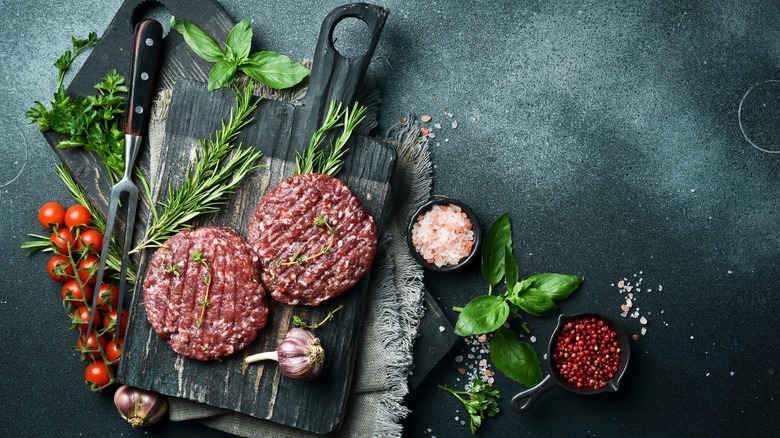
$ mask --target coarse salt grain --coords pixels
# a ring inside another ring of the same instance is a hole
[[[431,122],[429,121],[433,118],[429,115],[424,115],[420,118],[422,122],[426,123]]]
[[[412,228],[412,242],[419,255],[429,263],[441,267],[447,265],[457,265],[460,261],[471,253],[474,245],[474,237],[473,224],[459,206],[453,204],[441,205],[435,204],[426,212],[418,216]]]

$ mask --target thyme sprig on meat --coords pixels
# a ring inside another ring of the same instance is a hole
[[[228,203],[227,198],[248,173],[263,166],[257,163],[264,154],[251,147],[244,147],[240,142],[236,147],[234,143],[241,130],[254,120],[250,116],[257,107],[259,100],[253,101],[251,81],[243,90],[233,89],[236,96],[236,107],[231,110],[227,123],[223,118],[221,129],[208,138],[200,142],[201,149],[197,154],[195,161],[188,168],[181,186],[175,189],[170,183],[168,189],[168,201],[162,204],[162,212],[158,212],[156,207],[152,206],[152,222],[139,243],[131,252],[135,253],[147,248],[163,246],[166,240],[178,232],[193,226],[192,220],[203,214],[219,212],[221,206]]]
[[[345,146],[355,129],[365,118],[367,108],[355,102],[351,110],[348,106],[342,110],[342,104],[332,100],[323,124],[313,135],[308,148],[303,154],[297,154],[295,170],[293,176],[308,173],[319,173],[334,176],[343,168],[343,158],[348,150]],[[329,131],[343,126],[343,131],[330,145],[327,157],[321,147],[321,145]]]
[[[279,266],[287,266],[295,264],[301,265],[316,258],[329,253],[335,241],[335,229],[330,225],[326,216],[319,215],[314,218],[313,223],[314,226],[324,228],[330,236],[328,244],[322,247],[318,253],[307,257],[302,257],[301,255],[304,249],[304,246],[299,247],[293,254],[288,262],[278,263]]]
[[[210,306],[211,303],[209,297],[212,275],[211,271],[212,267],[205,255],[203,251],[195,249],[191,253],[191,257],[194,262],[202,264],[206,266],[207,274],[200,278],[206,286],[206,290],[204,298],[197,303],[201,306],[200,316],[197,320],[197,327],[200,327],[204,318],[206,309]]]

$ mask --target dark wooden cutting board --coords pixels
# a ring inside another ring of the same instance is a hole
[[[120,374],[121,380],[131,385],[240,412],[306,430],[322,433],[335,429],[343,415],[357,352],[358,338],[368,295],[368,279],[366,275],[355,287],[344,295],[317,307],[294,307],[272,302],[269,323],[247,349],[221,362],[199,362],[179,356],[148,325],[140,287],[133,296],[128,332]],[[302,130],[307,108],[264,100],[255,112],[255,121],[244,130],[238,141],[260,148],[265,154],[263,161],[267,168],[255,172],[231,197],[230,202],[220,213],[204,219],[200,224],[230,226],[245,236],[250,216],[263,194],[293,172],[297,131]],[[175,85],[160,168],[153,190],[165,199],[167,183],[177,184],[183,176],[182,165],[187,163],[197,142],[217,129],[220,118],[228,113],[235,100],[231,92],[223,91],[207,94],[204,83],[181,80]],[[242,359],[249,354],[273,350],[291,325],[292,315],[298,315],[309,321],[318,321],[339,304],[345,306],[325,328],[315,331],[327,353],[326,365],[322,375],[310,383],[284,378],[273,361],[245,366]],[[369,213],[380,223],[386,215],[390,182],[395,156],[393,149],[371,138],[359,137],[353,143],[340,176],[361,200]],[[141,278],[147,267],[149,251],[141,262]]]
[[[337,429],[343,417],[352,376],[360,327],[367,301],[367,276],[351,292],[318,308],[294,308],[274,303],[268,326],[247,350],[220,363],[202,363],[177,356],[150,328],[143,309],[141,286],[136,286],[130,306],[130,323],[118,379],[128,384],[229,409],[305,430],[323,433]],[[295,151],[305,148],[313,131],[320,125],[330,99],[348,102],[353,100],[374,50],[387,13],[385,9],[365,5],[339,8],[326,17],[315,52],[314,65],[304,105],[294,106],[264,99],[254,114],[255,122],[246,128],[238,140],[262,150],[267,168],[256,172],[244,183],[221,213],[204,219],[201,223],[229,226],[246,236],[248,218],[262,194],[292,172]],[[227,116],[235,100],[229,91],[206,92],[205,84],[211,65],[193,54],[176,31],[168,33],[157,87],[175,89],[166,128],[165,146],[158,166],[153,170],[146,140],[137,163],[144,173],[158,176],[152,182],[155,200],[166,200],[168,183],[178,186],[195,145],[218,129],[221,118]],[[293,313],[311,321],[320,320],[331,308],[344,303],[336,323],[318,333],[328,353],[327,368],[318,380],[306,384],[281,377],[274,364],[242,366],[243,355],[274,349],[290,324]],[[351,142],[346,164],[339,177],[347,182],[381,227],[389,208],[395,153],[385,143],[359,136]],[[128,75],[134,24],[157,2],[126,1],[67,89],[71,95],[93,95],[93,86],[112,68],[124,76]],[[54,150],[97,207],[106,212],[110,183],[98,158],[79,149]],[[234,22],[214,0],[167,0],[161,2],[172,15],[194,22],[220,41],[224,41]],[[372,32],[372,44],[364,56],[348,59],[340,56],[331,43],[331,31],[342,18],[356,16],[364,21]],[[451,338],[445,346],[437,339],[438,354],[425,356],[417,365],[415,385],[453,344]],[[151,214],[142,197],[137,220],[136,240],[145,228]],[[450,326],[440,312],[429,313],[423,323],[424,327]],[[139,279],[143,279],[150,250],[134,261],[140,265]],[[53,148],[64,137],[48,132],[44,135]],[[124,212],[117,216],[121,230]]]

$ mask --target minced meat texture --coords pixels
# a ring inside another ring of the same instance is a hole
[[[315,306],[348,290],[367,272],[375,256],[377,243],[377,230],[374,221],[344,182],[325,174],[302,174],[284,180],[276,187],[269,191],[256,208],[250,220],[248,235],[248,240],[262,261],[262,281],[274,299],[286,304]]]
[[[208,226],[183,231],[173,236],[153,254],[144,283],[144,304],[149,322],[158,335],[166,339],[175,352],[196,360],[219,360],[241,350],[251,342],[265,325],[268,317],[268,306],[265,290],[259,279],[260,267],[259,258],[245,240],[230,228]]]

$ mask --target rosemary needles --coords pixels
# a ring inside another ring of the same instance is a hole
[[[367,108],[355,102],[351,110],[348,106],[342,110],[342,104],[332,100],[325,119],[322,125],[313,135],[308,149],[302,154],[298,154],[296,158],[296,164],[293,176],[308,173],[319,173],[334,176],[343,168],[343,157],[348,150],[345,146],[354,130],[364,119]],[[342,134],[331,144],[327,158],[320,146],[329,130],[344,126]]]
[[[243,90],[233,89],[236,96],[236,107],[231,110],[227,123],[223,118],[221,129],[208,138],[200,142],[201,148],[194,162],[188,168],[181,186],[174,188],[169,184],[167,202],[162,203],[160,211],[154,206],[151,207],[152,221],[141,240],[131,252],[136,253],[146,248],[161,247],[169,237],[184,229],[191,228],[193,219],[203,214],[218,212],[221,206],[227,204],[227,198],[248,173],[262,166],[256,163],[264,155],[253,148],[234,143],[241,130],[254,120],[250,116],[257,107],[259,101],[252,102],[252,86],[251,81]]]

